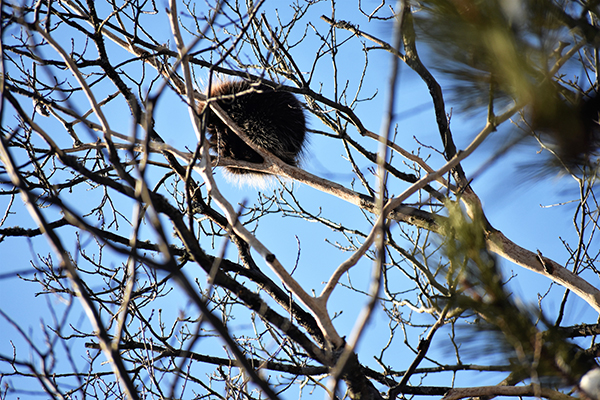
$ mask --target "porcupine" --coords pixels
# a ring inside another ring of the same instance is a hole
[[[210,98],[219,98],[215,101],[243,131],[253,143],[270,152],[289,165],[298,166],[307,141],[306,122],[301,102],[290,92],[276,90],[262,83],[252,83],[246,80],[223,80],[213,85],[209,95]],[[263,163],[263,158],[249,146],[216,115],[208,110],[206,130],[211,147],[218,156],[255,163]],[[233,175],[264,177],[266,173],[230,166],[225,169]],[[204,110],[206,103],[200,103],[199,112]]]

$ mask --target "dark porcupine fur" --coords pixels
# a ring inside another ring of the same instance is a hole
[[[209,98],[223,97],[216,102],[245,133],[253,143],[270,152],[289,165],[297,166],[306,142],[306,123],[302,105],[292,93],[281,91],[277,91],[263,84],[255,84],[241,79],[240,81],[223,81],[216,84],[212,87]],[[221,157],[256,163],[263,163],[263,158],[253,150],[210,110],[207,117],[207,129],[208,139],[212,149]],[[228,166],[226,169],[233,174],[244,175],[265,175],[265,173]],[[205,108],[205,102],[200,107],[200,112]]]

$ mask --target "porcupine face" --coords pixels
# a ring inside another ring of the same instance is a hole
[[[272,153],[289,165],[297,166],[305,144],[306,136],[306,126],[304,114],[301,104],[294,95],[288,92],[278,92],[264,85],[252,85],[246,81],[224,81],[214,86],[209,97],[234,95],[217,101],[219,105],[255,144]],[[255,163],[263,163],[263,158],[248,146],[213,113],[209,113],[207,127],[209,142],[214,151],[220,156]],[[235,174],[252,174],[265,175],[259,172],[250,171],[233,167],[227,167],[228,171]]]

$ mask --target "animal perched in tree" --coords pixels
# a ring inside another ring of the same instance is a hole
[[[253,143],[270,152],[289,165],[297,166],[304,150],[306,143],[306,123],[302,103],[290,92],[276,90],[262,83],[255,83],[245,80],[223,80],[213,85],[208,97],[217,98],[216,102],[243,131]],[[263,158],[246,143],[210,110],[208,110],[206,129],[210,146],[218,156],[255,163],[263,163]],[[225,169],[233,174],[263,176],[265,173],[229,166]],[[198,108],[201,113],[207,105],[204,101]]]

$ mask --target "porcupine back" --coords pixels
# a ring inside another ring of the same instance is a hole
[[[238,81],[224,81],[214,84],[209,97],[223,97],[216,102],[245,133],[253,143],[277,156],[284,162],[293,166],[297,166],[302,155],[306,142],[306,123],[302,105],[292,93],[281,91],[277,91],[263,84],[253,84],[244,80]],[[220,156],[255,163],[263,163],[263,158],[253,150],[213,113],[209,112],[207,119],[207,132],[211,148]],[[266,175],[263,173],[229,166],[225,169],[234,174],[243,174]],[[201,103],[200,111],[206,106]]]

